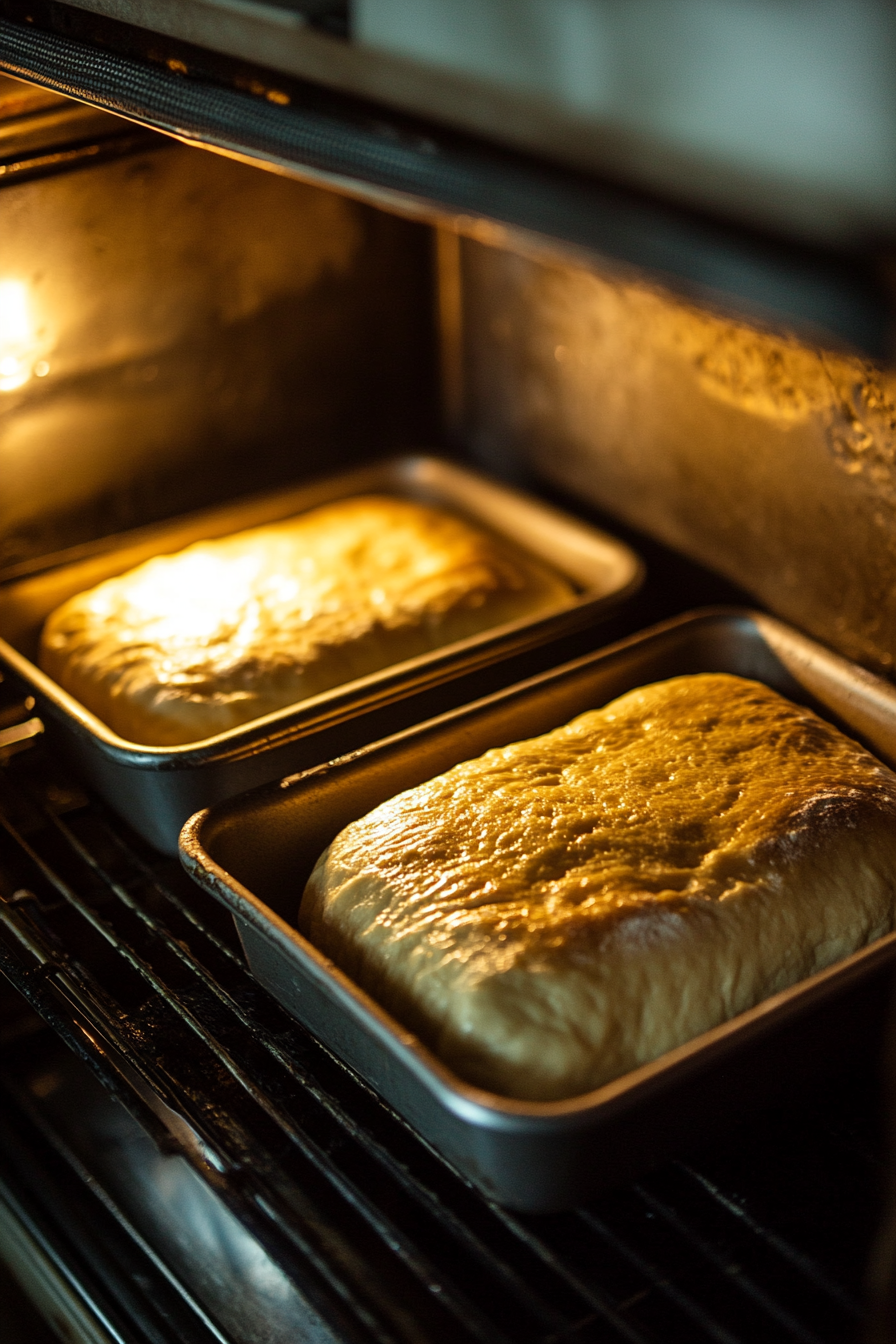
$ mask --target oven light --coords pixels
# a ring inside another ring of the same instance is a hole
[[[7,392],[19,388],[29,380],[33,373],[36,339],[31,317],[28,290],[26,284],[17,280],[0,280],[0,392]]]
[[[0,358],[0,391],[5,392],[15,390],[27,382],[31,375],[27,360],[8,355]]]

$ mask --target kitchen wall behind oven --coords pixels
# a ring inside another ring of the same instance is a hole
[[[0,570],[27,568],[40,556],[213,502],[393,450],[433,443],[436,426],[430,230],[322,190],[158,137],[142,152],[2,188],[0,199]]]

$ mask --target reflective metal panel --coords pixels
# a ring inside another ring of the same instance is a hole
[[[434,428],[429,237],[423,229],[335,195],[159,139],[151,151],[0,190],[0,558],[0,570],[27,564],[51,551],[430,437]]]
[[[462,243],[466,438],[483,464],[508,472],[526,461],[543,476],[731,578],[784,618],[869,667],[890,672],[896,659],[896,375],[891,368],[763,326],[748,326],[619,275],[529,259],[493,246]]]

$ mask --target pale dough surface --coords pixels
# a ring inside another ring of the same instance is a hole
[[[292,519],[191,546],[176,554],[156,558],[68,600],[47,619],[41,640],[40,666],[122,737],[143,744],[166,746],[197,741],[357,678],[500,624],[563,604],[574,592],[568,581],[527,555],[447,511],[388,496],[360,496],[315,509]]]
[[[301,902],[299,928],[466,1080],[504,1095],[538,1101],[583,1094],[677,1046],[892,930],[896,897],[896,775],[826,722],[757,682],[707,673],[645,686],[542,737],[490,751],[386,802],[342,831],[318,862]]]

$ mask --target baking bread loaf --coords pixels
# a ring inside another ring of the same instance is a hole
[[[388,496],[360,496],[321,507],[295,518],[191,546],[176,555],[158,557],[69,600],[48,617],[41,640],[40,666],[120,736],[142,744],[169,746],[197,741],[357,678],[500,624],[563,604],[573,592],[570,583],[531,557],[447,511]]]
[[[755,681],[708,673],[648,685],[543,736],[490,751],[388,801],[343,830],[321,857],[306,887],[297,922],[306,936],[466,1080],[508,1097],[547,1101],[585,1093],[662,1054],[892,930],[896,898],[896,776],[834,727]]]

